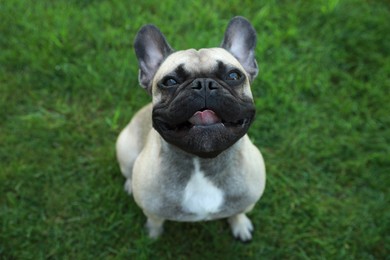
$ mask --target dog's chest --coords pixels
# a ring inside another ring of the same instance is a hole
[[[181,203],[182,209],[187,213],[191,215],[191,220],[195,221],[198,220],[206,220],[212,218],[213,215],[219,212],[224,202],[224,192],[219,188],[213,184],[210,180],[206,178],[200,167],[199,159],[193,159],[193,163],[194,167],[191,177],[185,187],[183,194],[183,199]]]

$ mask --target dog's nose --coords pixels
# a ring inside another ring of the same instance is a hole
[[[219,88],[218,85],[218,84],[215,80],[208,78],[197,78],[199,79],[195,79],[192,84],[192,89],[198,91],[202,91],[206,92],[214,90]]]

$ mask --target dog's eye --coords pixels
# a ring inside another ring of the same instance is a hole
[[[235,71],[230,71],[227,75],[226,79],[228,80],[235,81],[240,79],[241,78],[241,74],[238,71],[234,70]]]
[[[162,82],[163,85],[166,86],[173,86],[178,84],[177,80],[172,77],[167,77],[169,78],[165,78]]]

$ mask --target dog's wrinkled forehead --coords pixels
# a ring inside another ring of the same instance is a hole
[[[209,48],[205,49],[199,49],[201,50],[190,49],[176,52],[167,57],[158,70],[154,78],[154,83],[180,66],[183,66],[184,70],[195,74],[200,73],[207,73],[214,71],[217,66],[218,66],[218,62],[222,62],[226,64],[239,69],[244,73],[246,73],[244,69],[235,57],[227,51],[222,48]]]

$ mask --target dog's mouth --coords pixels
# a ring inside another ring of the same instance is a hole
[[[193,116],[186,122],[188,122],[195,126],[200,126],[198,125],[204,126],[216,124],[221,122],[221,120],[216,114],[214,111],[207,109],[208,110],[199,111],[195,112]]]
[[[247,106],[235,107],[233,103],[232,107],[214,109],[209,107],[188,111],[173,110],[166,114],[167,109],[160,109],[154,106],[153,115],[153,126],[167,142],[176,146],[187,152],[201,157],[210,158],[214,157],[231,146],[245,135],[255,115],[255,111],[252,104]]]
[[[167,130],[173,131],[177,132],[188,131],[193,128],[210,129],[217,127],[236,128],[244,128],[251,123],[251,118],[244,118],[233,122],[224,120],[217,115],[214,111],[207,109],[203,109],[205,110],[200,110],[196,112],[186,121],[179,124],[173,125],[167,123],[163,123],[162,126]]]

